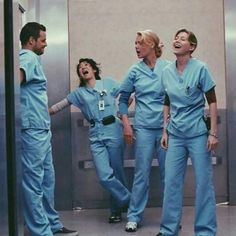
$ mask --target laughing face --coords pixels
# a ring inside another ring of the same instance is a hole
[[[88,62],[84,61],[85,62],[81,62],[79,66],[79,74],[80,76],[85,82],[91,79],[95,79],[95,77],[96,69],[95,71],[92,67]]]
[[[173,47],[172,45],[173,53],[177,56],[182,56],[190,54],[194,51],[195,47],[189,42],[189,37],[188,33],[184,32],[181,32],[177,34],[173,41]]]

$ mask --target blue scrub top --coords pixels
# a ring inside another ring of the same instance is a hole
[[[120,87],[119,83],[114,80],[110,78],[104,78],[100,80],[96,80],[95,88],[87,87],[78,87],[67,96],[68,101],[72,104],[80,109],[85,117],[87,121],[93,120],[96,121],[101,121],[103,117],[107,116],[112,115],[116,116],[117,109],[116,108],[116,102],[115,98],[118,96]],[[102,101],[103,99],[105,107],[104,110],[99,110],[99,101]]]
[[[161,87],[161,78],[162,72],[166,65],[170,63],[169,61],[162,59],[158,59],[155,65],[154,70],[152,70],[142,61],[139,62],[131,67],[128,72],[121,86],[121,96],[119,102],[119,110],[120,114],[127,114],[128,112],[127,93],[129,97],[134,91],[135,95],[135,107],[134,128],[138,127],[141,128],[163,128],[163,113],[164,93]]]
[[[34,128],[39,129],[50,129],[50,116],[48,112],[48,108],[47,85],[47,80],[44,74],[40,60],[40,57],[32,51],[23,48],[20,52],[20,67],[25,73],[25,82],[22,83],[20,87],[21,91],[20,90],[21,110],[21,115],[22,129]]]
[[[176,62],[172,63],[165,68],[162,75],[162,82],[163,88],[168,96],[170,101],[170,119],[167,128],[168,132],[174,135],[182,137],[195,137],[203,134],[207,132],[207,129],[203,119],[204,114],[205,100],[204,93],[215,87],[215,83],[212,78],[212,76],[206,64],[192,57],[188,62],[188,63],[181,76],[178,72],[176,66]]]

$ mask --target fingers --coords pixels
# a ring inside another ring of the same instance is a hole
[[[216,149],[218,145],[218,139],[214,137],[210,136],[209,136],[207,144],[207,147],[209,151],[213,151],[216,150]]]
[[[161,147],[165,149],[169,148],[168,147],[168,144],[167,139],[163,138],[161,140]]]

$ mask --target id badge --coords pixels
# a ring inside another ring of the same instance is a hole
[[[99,105],[99,110],[101,111],[105,110],[105,105],[104,100],[99,100],[98,107]]]

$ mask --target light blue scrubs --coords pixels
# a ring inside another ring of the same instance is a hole
[[[130,199],[130,193],[126,186],[126,184],[123,167],[124,146],[123,131],[123,127],[121,122],[117,117],[115,122],[107,125],[102,124],[102,118],[112,115],[117,116],[116,102],[115,98],[119,95],[119,84],[114,80],[110,78],[105,78],[101,80],[96,80],[96,84],[94,88],[88,87],[79,87],[72,92],[67,97],[68,101],[81,110],[87,121],[93,121],[95,125],[91,125],[89,132],[90,145],[93,159],[101,185],[112,195],[111,204],[111,212],[116,213],[120,207],[127,205]],[[104,109],[100,107],[101,100],[103,101]]]
[[[59,219],[58,213],[54,208],[54,188],[55,182],[54,169],[52,161],[51,139],[50,122],[50,117],[48,111],[48,101],[46,87],[47,81],[42,69],[39,56],[29,50],[24,49],[20,51],[20,68],[24,71],[26,81],[21,84],[21,92],[20,96],[21,102],[21,141],[22,177],[22,181],[24,205],[23,209],[26,223],[32,236],[52,236],[54,232],[63,227]]]
[[[131,94],[135,92],[135,111],[133,128],[135,132],[135,170],[132,191],[131,199],[127,215],[128,221],[140,223],[141,222],[144,210],[147,204],[149,191],[149,176],[154,153],[158,160],[160,175],[162,183],[164,182],[165,156],[165,150],[160,147],[160,140],[162,135],[163,123],[163,111],[164,93],[161,89],[161,75],[164,68],[169,62],[162,59],[158,59],[154,68],[152,71],[142,60],[130,68],[121,86],[121,95],[119,101],[119,112],[122,114],[128,114],[128,99]]]
[[[203,119],[205,103],[204,94],[205,93],[216,86],[206,65],[202,62],[192,57],[189,61],[182,75],[178,73],[175,62],[166,67],[163,72],[162,79],[163,86],[166,93],[169,97],[170,103],[170,119],[167,128],[169,134],[168,147],[166,157],[165,182],[163,209],[160,232],[166,236],[177,236],[178,234],[182,211],[183,187],[187,164],[188,157],[190,157],[192,162],[195,173],[196,192],[195,207],[195,217],[194,228],[195,236],[211,236],[216,235],[216,229],[217,225],[216,220],[215,198],[212,180],[212,169],[210,153],[207,148],[208,132]]]

